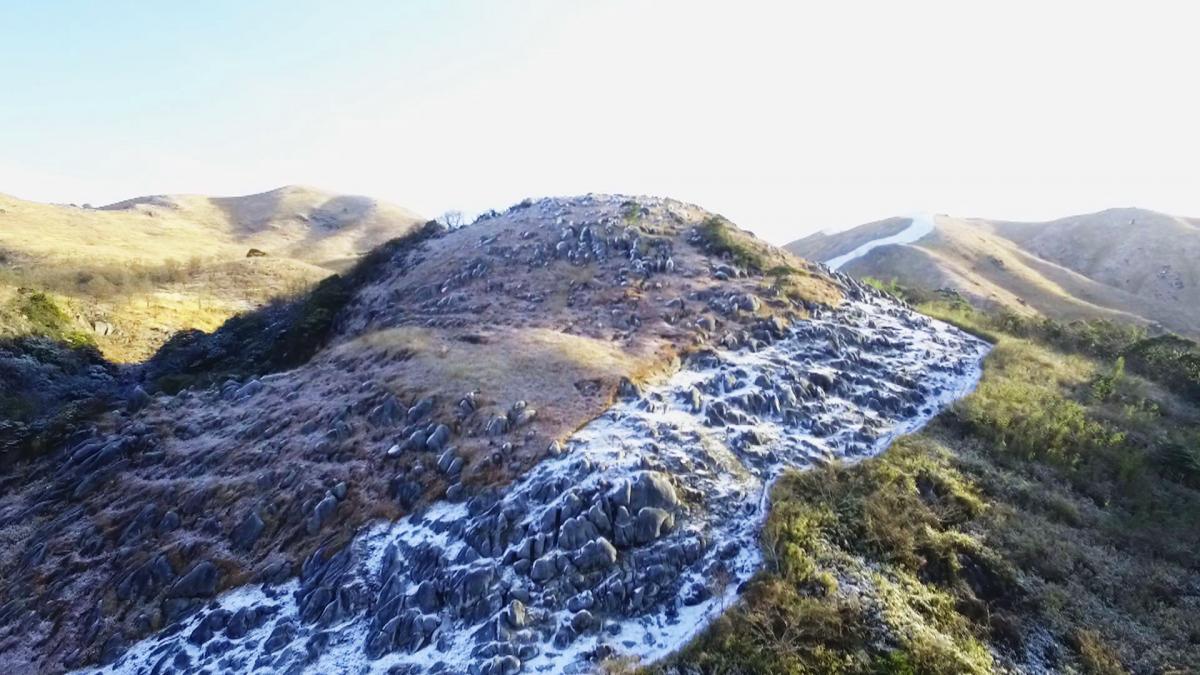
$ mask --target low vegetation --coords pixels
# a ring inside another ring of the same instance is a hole
[[[115,263],[88,263],[73,260],[70,264],[54,264],[0,267],[0,284],[38,289],[52,293],[96,299],[109,299],[125,297],[137,293],[145,293],[167,284],[183,283],[199,274],[209,262],[199,256],[193,256],[187,260],[168,259],[160,263],[129,262]]]
[[[784,254],[734,226],[721,216],[711,216],[702,222],[696,231],[698,241],[709,254],[722,257],[750,273],[764,275],[767,281],[766,291],[802,303],[834,305],[840,301],[840,292],[822,275],[815,274],[799,259]]]
[[[702,222],[697,229],[700,240],[709,252],[715,255],[728,257],[734,264],[756,273],[762,273],[772,268],[777,254],[773,255],[769,246],[756,241],[749,235],[739,230],[721,216],[711,216]]]
[[[37,455],[59,444],[77,428],[132,394],[133,383],[118,381],[115,367],[101,355],[91,334],[78,330],[60,295],[22,288],[0,307],[0,380],[0,464]],[[327,342],[337,315],[356,289],[377,273],[381,265],[416,243],[441,231],[438,225],[432,224],[381,246],[362,258],[345,276],[329,276],[309,291],[290,299],[280,299],[259,310],[236,315],[211,334],[195,330],[178,332],[142,367],[146,389],[172,393],[190,385],[207,385],[226,378],[258,375],[294,367],[306,361]]]
[[[71,317],[58,299],[46,292],[22,288],[0,309],[0,334],[9,339],[26,336],[46,338],[53,341],[62,342],[71,347],[95,347],[94,341],[90,335],[77,329]]]
[[[763,545],[770,571],[753,581],[740,606],[721,619],[678,660],[707,672],[816,673],[930,672],[935,673],[989,672],[994,661],[984,642],[1010,631],[1014,608],[1022,602],[1011,568],[994,552],[969,534],[967,527],[985,511],[984,504],[968,481],[953,467],[948,452],[929,441],[911,438],[897,445],[886,457],[850,469],[835,467],[787,475],[774,487],[772,512],[763,532]]]
[[[861,463],[787,475],[776,484],[762,542],[769,566],[747,589],[742,602],[663,669],[686,665],[710,673],[999,673],[1015,664],[1094,674],[1198,671],[1200,667],[1200,529],[1200,493],[1195,470],[1200,464],[1200,413],[1174,373],[1132,359],[1146,338],[1136,330],[1103,323],[1059,324],[981,313],[950,296],[928,294],[918,308],[988,337],[996,343],[978,389],[919,433],[900,440],[884,455]],[[1151,352],[1179,359],[1176,340]]]
[[[1007,311],[989,312],[977,311],[960,296],[950,291],[928,291],[901,286],[894,280],[886,282],[868,278],[867,283],[907,301],[929,314],[955,324],[986,339],[994,340],[1003,335],[1032,340],[1063,352],[1079,354],[1104,361],[1123,359],[1130,371],[1160,383],[1200,405],[1200,343],[1169,333],[1153,336],[1143,327],[1101,319],[1064,322],[1040,316],[1033,317],[1017,315]]]
[[[103,410],[109,397],[112,383],[107,366],[88,334],[77,331],[68,313],[54,296],[38,291],[20,290],[0,307],[0,443],[0,466],[23,457],[37,455],[61,441],[80,423],[90,419]]]
[[[278,300],[261,309],[232,317],[215,332],[183,331],[172,337],[145,366],[145,379],[154,389],[174,393],[188,386],[204,386],[228,378],[241,378],[293,368],[307,361],[329,341],[338,313],[353,296],[354,292],[377,274],[384,265],[417,244],[444,231],[443,226],[431,220],[424,227],[381,245],[362,258],[344,275],[333,275],[321,281],[310,291],[296,298]]]

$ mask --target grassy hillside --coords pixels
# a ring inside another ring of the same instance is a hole
[[[911,219],[894,217],[854,227],[851,230],[830,235],[823,232],[818,232],[788,244],[784,248],[797,255],[814,261],[823,262],[841,255],[873,240],[896,235],[911,224]]]
[[[919,308],[995,341],[979,389],[918,434],[904,438],[883,455],[859,464],[785,476],[777,485],[762,543],[770,565],[747,591],[742,602],[673,662],[653,670],[687,666],[723,673],[992,673],[1017,665],[1081,673],[1194,672],[1200,668],[1200,529],[1200,398],[1175,379],[1197,353],[1145,342],[1136,330],[1100,323],[1068,325],[979,312],[960,302],[932,299]],[[1158,353],[1158,361],[1136,361],[1143,350]],[[1126,359],[1103,356],[1124,350]]]
[[[273,298],[296,296],[335,271],[342,271],[373,247],[412,230],[422,220],[406,210],[362,197],[338,196],[303,187],[289,187],[245,197],[213,198],[191,195],[144,197],[100,208],[38,204],[0,195],[0,301],[24,288],[55,296],[76,331],[88,334],[105,356],[116,362],[142,361],[179,329],[213,330],[229,317],[263,305]],[[20,322],[0,321],[0,336],[22,336]]]
[[[293,258],[316,264],[359,255],[424,219],[409,211],[364,197],[329,194],[309,187],[289,186],[259,194],[234,197],[211,197],[196,195],[168,195],[141,197],[98,208],[42,204],[0,195],[0,248],[16,255],[48,260],[88,259],[93,261],[158,264],[170,259],[186,262],[194,256],[204,259],[216,257],[227,259],[243,257],[254,247],[273,257]]]
[[[1038,314],[1065,321],[1093,318],[1160,326],[1193,337],[1200,336],[1200,316],[1193,309],[1200,305],[1200,229],[1190,220],[1139,209],[1115,209],[1041,223],[1020,223],[935,216],[935,231],[913,244],[881,247],[845,265],[841,270],[853,276],[896,280],[909,287],[952,288],[979,305],[1027,315]],[[789,244],[789,249],[801,256],[825,261],[854,249],[879,228],[874,222],[839,234],[809,237]]]

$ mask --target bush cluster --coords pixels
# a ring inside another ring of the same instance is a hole
[[[761,538],[767,569],[748,585],[741,602],[668,664],[649,670],[724,673],[981,673],[1019,671],[1033,649],[1045,669],[1094,675],[1128,672],[1194,672],[1200,669],[1200,616],[1194,610],[1194,573],[1200,562],[1200,410],[1182,398],[1188,391],[1146,382],[1171,382],[1167,374],[1133,364],[1140,345],[1176,369],[1193,347],[1176,339],[1153,342],[1138,330],[1098,321],[1062,324],[980,312],[949,294],[932,294],[919,307],[994,340],[979,388],[916,435],[900,439],[883,455],[852,466],[835,466],[782,477],[772,492],[772,510]]]
[[[205,262],[200,256],[193,256],[185,261],[169,259],[159,263],[132,262],[117,264],[105,264],[77,262],[67,266],[8,267],[0,269],[0,282],[12,286],[36,288],[59,294],[104,299],[126,296],[135,293],[146,292],[163,285],[188,281],[203,269]]]
[[[156,389],[172,394],[188,386],[203,386],[229,378],[239,379],[294,368],[306,362],[329,341],[340,312],[360,288],[380,275],[390,264],[419,243],[444,232],[444,226],[431,220],[424,227],[380,245],[364,256],[344,275],[333,275],[322,280],[310,291],[294,299],[275,301],[260,309],[232,317],[212,334],[194,330],[180,332],[167,341],[144,367],[142,379]]]
[[[914,305],[926,312],[954,323],[965,329],[993,342],[1002,335],[1030,340],[1057,350],[1084,355],[1106,361],[1114,361],[1120,357],[1130,371],[1169,387],[1196,403],[1200,403],[1200,343],[1171,333],[1150,336],[1144,327],[1102,319],[1061,321],[1039,316],[1023,316],[1004,310],[988,312],[975,309],[960,296],[952,291],[931,291],[902,286],[895,279],[885,282],[867,277],[866,282]]]

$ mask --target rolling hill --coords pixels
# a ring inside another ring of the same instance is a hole
[[[98,208],[42,204],[0,195],[0,319],[0,334],[22,334],[32,327],[20,308],[27,300],[18,290],[46,293],[71,318],[80,334],[90,336],[109,359],[128,362],[144,359],[178,329],[213,330],[232,314],[257,307],[273,297],[293,295],[352,263],[364,253],[425,221],[408,210],[365,197],[336,195],[305,187],[289,186],[259,194],[234,197],[175,195],[141,197]]]
[[[1200,361],[1166,343],[1136,354],[1115,340],[1075,341],[1071,325],[1019,335],[1020,322],[941,297],[909,306],[863,282],[764,243],[717,214],[668,198],[589,195],[528,200],[453,229],[431,221],[378,245],[340,273],[284,300],[233,316],[214,331],[180,331],[139,364],[119,365],[78,344],[54,295],[18,292],[22,314],[59,334],[0,342],[0,657],[11,673],[253,672],[418,674],[815,672],[882,673],[1194,672],[1200,664],[1195,581],[1200,485]],[[892,251],[918,251],[952,226],[942,219],[893,219],[839,242],[834,234],[820,255],[854,262]],[[238,259],[202,265],[188,283],[235,290]],[[230,245],[246,246],[245,233],[273,230],[271,210],[224,221]],[[251,262],[311,263],[268,255]],[[1190,390],[1173,386],[1190,371]]]
[[[1058,319],[1104,318],[1147,325],[1156,325],[1190,336],[1200,335],[1200,232],[1198,221],[1140,209],[1121,208],[1040,223],[1024,223],[940,215],[923,217],[933,225],[916,241],[876,247],[839,265],[840,270],[855,276],[897,281],[903,285],[932,289],[951,288],[983,306],[1001,307],[1025,316],[1038,313]],[[891,219],[830,235],[819,233],[790,243],[786,247],[799,256],[828,262],[855,250],[870,240],[899,233],[904,226]]]
[[[0,657],[19,673],[105,666],[104,672],[200,671],[241,672],[585,672],[608,655],[660,660],[709,624],[766,563],[757,543],[766,491],[780,471],[880,453],[896,434],[918,427],[973,385],[987,347],[982,341],[902,307],[873,288],[819,270],[695,206],[667,199],[588,195],[527,201],[452,231],[433,223],[373,251],[336,283],[323,283],[286,311],[267,310],[235,319],[214,333],[173,340],[145,365],[127,371],[141,386],[62,443],[12,464],[0,479],[0,588],[20,602],[0,608]]]

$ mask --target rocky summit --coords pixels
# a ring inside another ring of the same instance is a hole
[[[432,223],[376,250],[334,286],[336,302],[315,301],[166,345],[155,358],[115,378],[122,404],[70,434],[59,448],[11,467],[0,481],[0,658],[14,672],[318,672],[445,673],[590,672],[617,658],[650,663],[676,651],[727,608],[765,563],[758,539],[772,482],[785,471],[871,457],[973,388],[989,345],[851,279],[760,242],[719,216],[674,200],[590,195],[525,202],[450,231]]]

